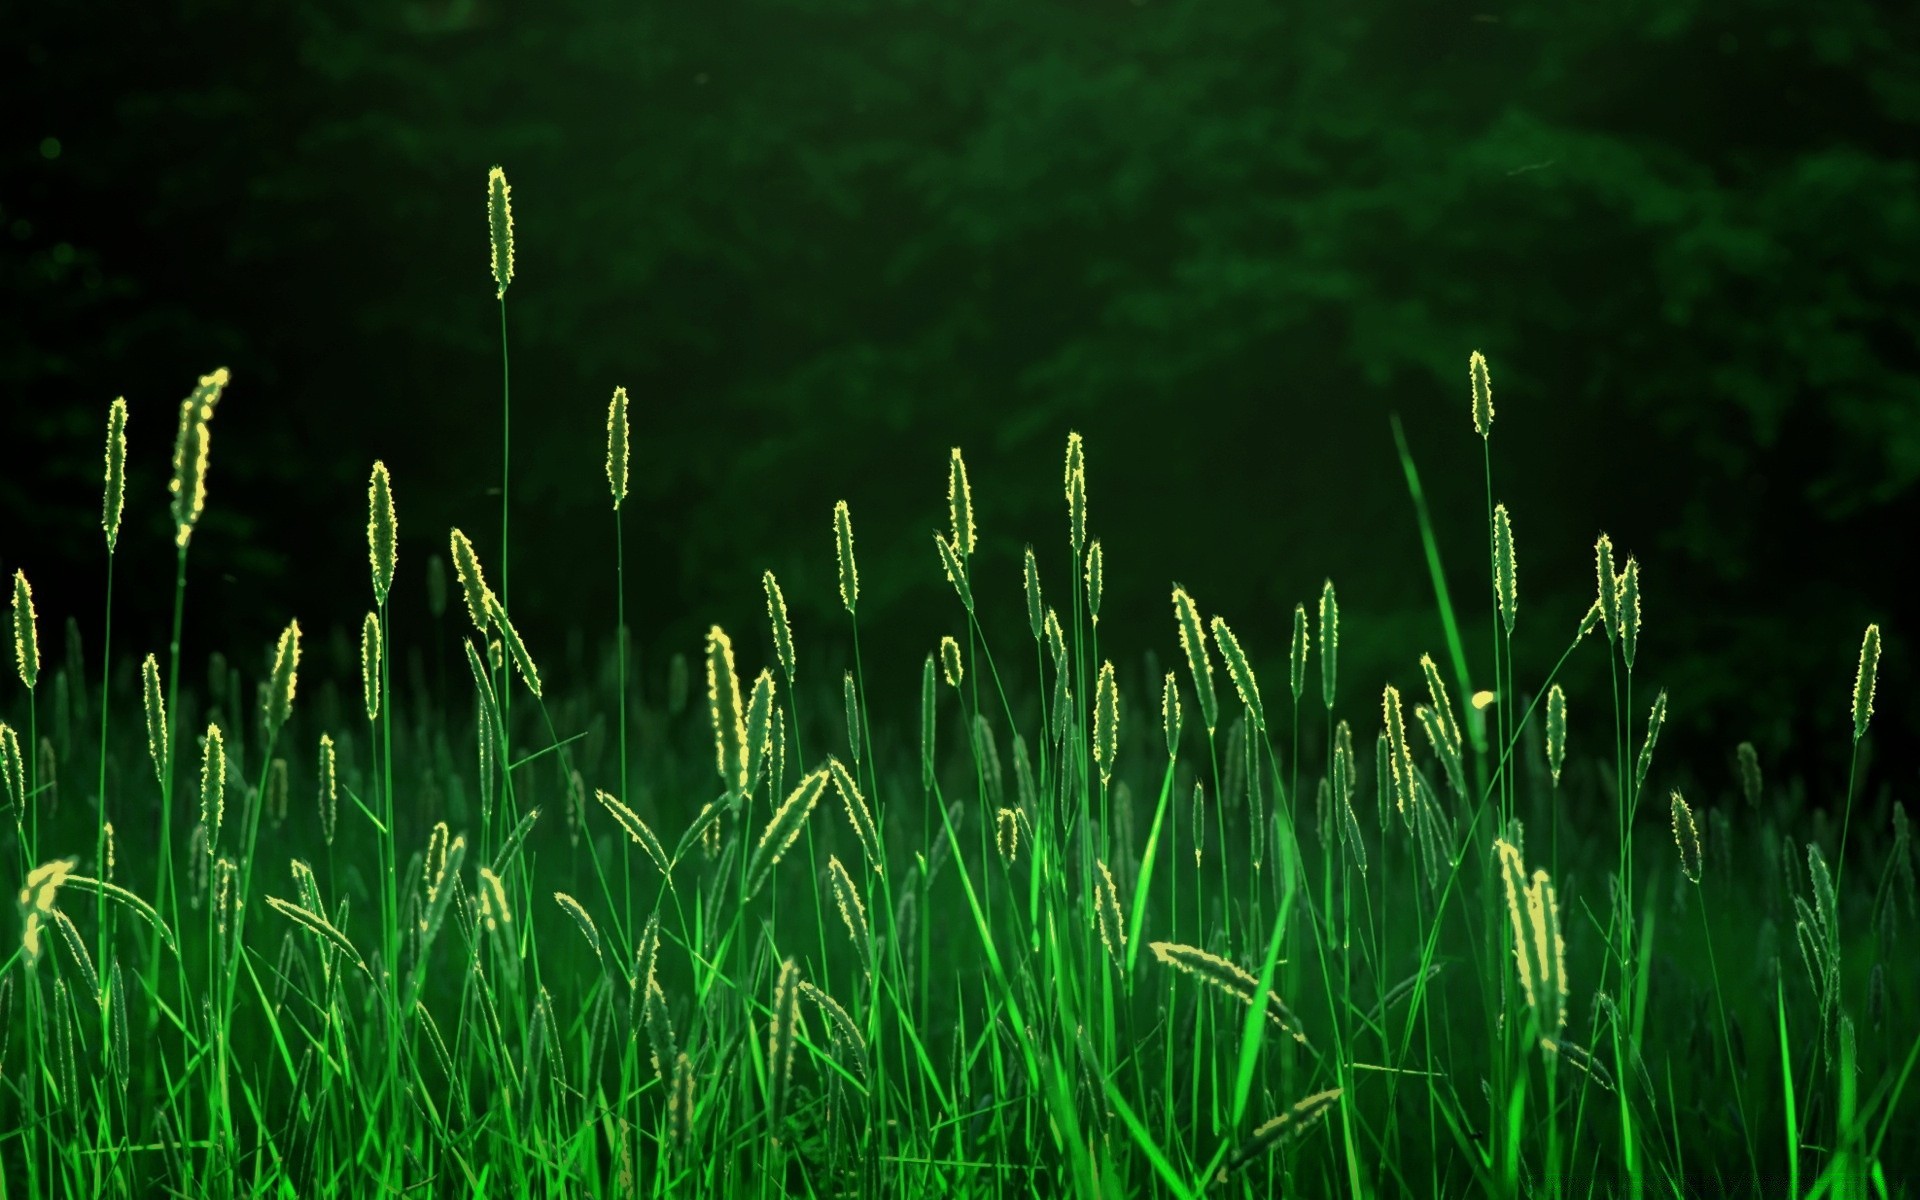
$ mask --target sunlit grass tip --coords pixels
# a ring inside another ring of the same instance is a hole
[[[531,694],[537,699],[543,696],[542,678],[521,637],[498,598],[489,594],[491,620],[509,659]]]
[[[370,610],[363,617],[361,636],[361,668],[364,709],[369,723],[378,720],[382,705],[381,681],[384,646],[382,629],[376,612]]]
[[[1494,550],[1495,558],[1494,587],[1497,605],[1506,633],[1512,635],[1517,614],[1517,570],[1515,546],[1509,513],[1504,503],[1496,506],[1494,516]]]
[[[377,604],[385,605],[393,582],[397,558],[397,523],[389,472],[383,461],[376,461],[372,468],[369,486],[369,518],[367,530],[372,586]]]
[[[739,682],[730,637],[716,624],[709,629],[705,656],[709,713],[715,737],[717,770],[734,803],[748,791],[747,732]]]
[[[969,482],[961,448],[956,446],[950,452],[948,491],[951,542],[963,562],[975,552],[977,538]]]
[[[209,724],[204,741],[200,787],[200,817],[209,829],[210,842],[217,843],[224,816],[224,800],[227,766],[223,734],[217,725]]]
[[[1555,786],[1559,785],[1566,753],[1567,717],[1567,703],[1564,689],[1557,683],[1550,688],[1547,698],[1545,722],[1546,754],[1549,767]]]
[[[1183,588],[1176,584],[1172,596],[1181,644],[1189,665],[1204,723],[1210,738],[1218,727],[1218,703],[1213,684],[1211,660],[1207,651],[1205,630],[1193,599]]]
[[[746,898],[751,898],[759,892],[777,864],[798,839],[828,780],[829,772],[824,769],[816,769],[801,780],[778,809],[774,811],[752,854],[746,873]]]
[[[766,595],[769,621],[777,658],[791,690],[797,671],[794,643],[786,602],[778,581],[771,569],[763,573],[763,588]]]
[[[1672,790],[1671,795],[1671,817],[1674,836],[1679,853],[1683,873],[1690,882],[1698,884],[1701,878],[1702,850],[1699,832],[1691,808],[1678,790]]]
[[[945,682],[951,687],[958,690],[963,680],[964,674],[961,652],[956,639],[951,636],[942,636],[939,648],[939,656]]]
[[[210,422],[219,399],[230,382],[230,373],[223,367],[200,378],[195,388],[182,403],[170,482],[171,508],[176,530],[176,545],[184,551],[204,510],[206,473],[209,461]]]
[[[1117,752],[1120,719],[1118,690],[1114,667],[1110,660],[1103,663],[1097,678],[1094,720],[1094,758],[1100,769],[1103,787],[1110,783]]]
[[[13,644],[15,661],[19,678],[30,692],[36,688],[41,663],[37,637],[37,617],[30,585],[23,570],[16,570],[13,582],[12,603]]]
[[[1470,355],[1470,385],[1472,397],[1472,412],[1475,430],[1484,440],[1489,439],[1494,418],[1489,371],[1487,361],[1482,352],[1476,349]]]
[[[488,216],[490,240],[490,260],[491,272],[496,285],[496,298],[503,300],[514,274],[514,234],[511,207],[511,191],[502,167],[495,164],[488,173]]]
[[[1867,625],[1862,641],[1852,699],[1853,735],[1856,742],[1863,738],[1872,715],[1880,653],[1880,628],[1876,623]]]
[[[615,386],[609,405],[607,421],[607,449],[605,466],[614,508],[618,509],[626,498],[628,490],[630,452],[628,414],[629,401],[625,386]]]
[[[451,529],[449,538],[450,554],[474,628],[483,634],[487,631],[490,618],[492,594],[487,584],[478,557],[470,540],[458,527]]]
[[[846,500],[839,500],[834,507],[834,522],[839,589],[842,604],[850,615],[856,615],[859,586],[857,567],[854,555],[853,533],[849,508]]]
[[[1077,564],[1086,542],[1087,500],[1084,445],[1079,432],[1070,432],[1067,445],[1064,478],[1065,495],[1068,507],[1070,527],[1070,542]]]
[[[301,651],[300,647],[301,631],[297,620],[290,621],[277,640],[264,711],[265,725],[270,735],[277,734],[289,717],[296,692]]]
[[[124,507],[128,406],[123,396],[115,399],[110,407],[105,454],[105,469],[102,525],[109,553],[115,550]]]

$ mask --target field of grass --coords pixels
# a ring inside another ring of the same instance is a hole
[[[950,634],[917,662],[863,661],[854,511],[820,514],[846,624],[794,636],[779,581],[765,574],[766,626],[711,632],[643,678],[615,612],[552,662],[511,620],[512,425],[506,306],[514,259],[505,177],[494,173],[489,208],[503,343],[501,507],[449,532],[445,558],[397,562],[398,481],[373,464],[366,513],[369,612],[357,638],[303,658],[297,622],[270,649],[180,645],[192,535],[204,504],[227,372],[206,375],[182,404],[174,451],[175,580],[173,643],[128,648],[113,639],[113,559],[124,497],[126,406],[108,411],[105,623],[96,648],[65,613],[35,613],[26,572],[15,575],[0,753],[6,870],[18,872],[20,933],[0,962],[0,1196],[1635,1196],[1914,1196],[1920,1163],[1909,1086],[1920,1051],[1914,853],[1906,811],[1865,775],[1880,629],[1866,630],[1852,688],[1854,778],[1818,781],[1838,819],[1819,820],[1742,745],[1724,789],[1686,797],[1664,782],[1658,740],[1667,703],[1638,662],[1640,567],[1601,538],[1587,612],[1524,612],[1514,522],[1498,500],[1491,373],[1472,355],[1459,436],[1483,439],[1487,531],[1457,609],[1426,538],[1447,645],[1409,648],[1395,682],[1341,678],[1336,583],[1290,614],[1214,614],[1170,584],[1162,678],[1134,669],[1146,647],[1102,644],[1103,562],[1088,446],[1068,437],[1058,543],[1026,550],[1023,581],[975,574],[974,484],[954,449],[931,569],[951,582]],[[608,406],[606,569],[621,578],[629,412],[623,390]],[[1512,631],[1521,619],[1565,628],[1558,662],[1514,661]],[[1611,694],[1565,694],[1557,675],[1574,654],[1607,659]],[[974,591],[1024,588],[1025,627],[975,620]],[[918,713],[874,713],[867,690],[878,677],[921,683]],[[392,605],[432,612],[433,645],[388,646]],[[1497,678],[1470,686],[1466,647],[1484,637]],[[1414,454],[1401,446],[1415,515],[1426,525]]]

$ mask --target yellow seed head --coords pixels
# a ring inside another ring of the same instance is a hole
[[[1630,670],[1634,664],[1641,621],[1641,596],[1637,560],[1630,555],[1619,579],[1618,594],[1619,599],[1620,643],[1623,661]]]
[[[1101,877],[1096,883],[1095,905],[1100,935],[1105,948],[1118,965],[1126,948],[1125,930],[1116,886],[1106,863],[1100,860],[1095,861]]]
[[[1407,815],[1409,799],[1413,797],[1416,786],[1412,758],[1406,735],[1401,695],[1393,685],[1386,685],[1383,694],[1383,716],[1390,754],[1390,766],[1396,809],[1403,817]]]
[[[1094,539],[1087,549],[1085,576],[1085,583],[1090,616],[1093,624],[1097,627],[1103,591],[1104,560],[1103,551],[1099,539]]]
[[[1420,664],[1434,707],[1447,741],[1445,751],[1457,757],[1462,751],[1462,733],[1455,716],[1447,689],[1439,674],[1436,664],[1430,655],[1423,655]]]
[[[723,783],[734,800],[746,793],[748,784],[747,733],[739,683],[730,639],[718,625],[710,627],[706,650],[706,667],[709,708],[715,736],[717,768]]]
[[[1167,671],[1163,679],[1162,706],[1163,729],[1170,761],[1176,757],[1183,719],[1174,671]]]
[[[769,620],[778,659],[791,691],[796,673],[796,664],[794,647],[788,612],[783,593],[772,571],[768,569],[763,576],[763,585],[767,598]]]
[[[205,504],[205,477],[209,459],[210,421],[217,403],[231,379],[227,368],[218,368],[211,374],[201,377],[193,392],[182,402],[170,488],[177,546],[187,546]]]
[[[1023,583],[1031,633],[1038,646],[1043,635],[1044,609],[1036,559],[1030,543],[1025,549],[1023,564]]]
[[[629,454],[628,397],[625,386],[615,386],[609,406],[607,424],[608,441],[606,467],[614,508],[619,509],[628,492]]]
[[[1595,551],[1598,598],[1601,609],[1601,622],[1610,642],[1615,641],[1619,634],[1621,618],[1618,579],[1613,566],[1613,547],[1609,536],[1603,533],[1596,542]]]
[[[502,299],[513,278],[514,260],[513,226],[511,210],[510,189],[502,168],[496,164],[490,170],[488,177],[488,209],[492,274],[497,286],[496,299]]]
[[[1203,720],[1210,737],[1218,727],[1217,700],[1213,686],[1211,661],[1207,652],[1205,630],[1201,623],[1195,603],[1184,589],[1176,585],[1172,597],[1181,642],[1199,700]]]
[[[1096,763],[1100,768],[1103,787],[1110,782],[1117,751],[1120,715],[1117,685],[1114,667],[1110,660],[1103,663],[1097,678],[1094,720],[1094,755]]]
[[[963,560],[974,553],[976,546],[976,532],[967,473],[960,447],[952,447],[950,456],[948,498],[950,513],[950,527],[952,543]]]
[[[1494,417],[1488,368],[1486,358],[1477,350],[1470,355],[1470,382],[1472,394],[1472,408],[1475,430],[1485,439],[1489,438]]]
[[[277,641],[273,667],[264,712],[266,724],[270,734],[277,733],[289,717],[297,686],[297,675],[300,656],[300,631],[298,620],[290,622]]]
[[[503,926],[510,924],[512,919],[502,880],[488,868],[483,866],[478,869],[478,887],[481,903],[481,916],[489,932],[496,932]]]
[[[1854,739],[1857,743],[1864,735],[1872,714],[1877,677],[1877,666],[1880,655],[1880,632],[1877,623],[1867,625],[1863,638],[1854,686],[1852,711],[1854,726]]]
[[[1699,834],[1691,808],[1677,789],[1671,792],[1671,813],[1674,836],[1680,855],[1683,873],[1693,883],[1698,884],[1701,878],[1702,850]]]
[[[381,684],[383,653],[383,635],[377,613],[370,611],[364,616],[361,643],[361,659],[364,705],[369,723],[377,720],[381,710]]]
[[[1549,691],[1545,721],[1547,758],[1555,786],[1559,783],[1566,752],[1567,712],[1565,692],[1557,682]]]
[[[1264,733],[1267,727],[1261,697],[1253,670],[1241,646],[1223,618],[1216,616],[1212,622],[1212,630],[1237,691],[1252,717],[1254,733]]]
[[[226,761],[223,737],[218,726],[210,724],[207,730],[203,755],[200,791],[201,820],[208,826],[210,843],[217,843],[224,814],[224,798],[226,774]]]
[[[1568,989],[1566,978],[1564,947],[1554,889],[1546,870],[1535,870],[1528,892],[1527,899],[1530,926],[1533,938],[1534,957],[1545,994],[1542,1001],[1548,1011],[1538,1015],[1542,1028],[1557,1034],[1565,1026]]]
[[[385,605],[395,572],[397,549],[397,525],[389,473],[383,461],[376,461],[372,469],[369,487],[369,520],[367,529],[372,585],[377,605]]]
[[[116,398],[110,408],[105,457],[105,483],[102,518],[103,529],[110,554],[115,550],[123,511],[125,483],[125,463],[127,448],[126,430],[128,409],[125,398]]]
[[[857,567],[854,556],[853,537],[849,508],[845,499],[837,502],[834,511],[834,520],[840,596],[844,606],[851,616],[855,613],[859,588]]]
[[[1085,545],[1086,535],[1087,505],[1084,448],[1081,436],[1078,432],[1070,432],[1067,446],[1065,472],[1065,489],[1070,521],[1070,542],[1077,562]]]
[[[157,776],[164,785],[170,766],[169,727],[156,657],[150,653],[144,660],[142,665],[143,703],[148,735],[150,756],[154,764]]]
[[[543,687],[540,675],[524,643],[498,599],[489,594],[491,618],[500,636],[500,643],[531,694],[536,698],[542,697]]]
[[[1304,692],[1306,669],[1310,648],[1307,614],[1304,603],[1297,603],[1294,612],[1294,619],[1290,658],[1290,691],[1296,707]]]
[[[1512,635],[1517,611],[1517,581],[1515,548],[1510,519],[1506,506],[1502,504],[1495,508],[1494,549],[1495,564],[1494,589],[1498,608],[1507,634]]]
[[[871,953],[870,934],[866,911],[856,884],[852,876],[836,856],[829,856],[829,876],[836,903],[862,964],[869,962]]]
[[[996,814],[996,847],[1004,862],[1011,866],[1017,859],[1018,851],[1018,832],[1019,828],[1018,813],[1013,808],[1000,807]]]
[[[104,835],[106,854],[105,876],[109,883],[113,879],[117,863],[116,843],[114,827],[111,821],[104,822]]]
[[[1531,1009],[1536,1006],[1536,981],[1538,968],[1531,951],[1531,931],[1524,915],[1529,889],[1524,866],[1518,848],[1503,838],[1494,843],[1503,881],[1513,937],[1516,964],[1526,1002]]]
[[[950,636],[943,636],[939,648],[943,674],[946,683],[957,690],[960,686],[963,678],[963,667],[960,650],[956,640]]]
[[[492,594],[487,584],[473,545],[461,530],[455,528],[450,531],[450,552],[474,628],[484,634],[488,626]]]
[[[329,734],[322,734],[319,741],[318,790],[318,802],[324,839],[329,848],[333,844],[337,815],[337,765],[335,744]]]
[[[23,570],[15,570],[12,606],[15,659],[19,676],[26,687],[31,691],[36,687],[40,666],[40,658],[37,640],[37,619],[30,586]]]
[[[836,791],[841,797],[843,806],[859,840],[868,863],[873,870],[884,875],[884,866],[876,823],[870,809],[853,776],[837,758],[829,756],[828,766]]]

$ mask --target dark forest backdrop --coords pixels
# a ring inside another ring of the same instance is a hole
[[[1672,691],[1671,752],[1725,787],[1733,743],[1750,737],[1771,769],[1805,770],[1816,801],[1842,787],[1853,661],[1868,620],[1886,628],[1874,787],[1911,780],[1914,735],[1912,546],[1920,505],[1920,8],[1854,0],[1642,3],[866,2],[527,5],[344,1],[15,6],[0,57],[0,568],[29,570],[44,623],[76,615],[91,643],[101,602],[100,453],[108,402],[129,398],[133,460],[115,649],[162,649],[173,578],[164,494],[177,405],[199,374],[225,363],[236,379],[215,420],[209,506],[190,559],[188,655],[262,652],[290,614],[315,634],[355,627],[365,606],[365,485],[376,456],[392,467],[402,531],[396,639],[422,636],[422,565],[457,522],[497,555],[500,360],[485,233],[485,171],[502,162],[514,187],[519,269],[509,300],[515,410],[513,609],[537,656],[558,660],[569,630],[604,638],[614,609],[603,419],[615,383],[635,397],[631,615],[649,679],[717,620],[766,658],[760,571],[780,573],[815,683],[846,630],[832,590],[831,505],[848,498],[859,535],[865,650],[896,666],[880,687],[912,696],[920,657],[959,622],[927,533],[943,523],[946,448],[966,448],[983,537],[976,589],[1021,639],[1018,554],[1032,540],[1056,590],[1066,555],[1060,455],[1070,427],[1087,436],[1093,529],[1107,549],[1106,646],[1176,652],[1168,589],[1176,577],[1277,671],[1294,606],[1331,574],[1343,601],[1343,686],[1371,694],[1444,646],[1388,419],[1398,412],[1423,471],[1474,655],[1485,655],[1484,482],[1469,418],[1468,352],[1488,354],[1496,394],[1495,493],[1513,509],[1520,556],[1522,679],[1548,668],[1592,595],[1591,543],[1602,529],[1643,564],[1642,679]],[[1598,653],[1576,663],[1574,736],[1604,742]]]

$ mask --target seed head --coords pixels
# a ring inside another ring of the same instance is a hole
[[[397,527],[389,473],[383,461],[376,461],[372,469],[369,491],[369,520],[367,532],[374,595],[379,606],[386,603],[395,572],[397,549]]]
[[[1319,622],[1323,700],[1325,706],[1330,712],[1334,704],[1339,621],[1337,599],[1333,582],[1328,578],[1324,584],[1319,606]]]
[[[1251,665],[1236,638],[1223,618],[1216,616],[1212,622],[1212,630],[1239,696],[1251,715],[1255,732],[1264,733],[1267,728],[1262,701]]]
[[[1106,863],[1100,860],[1095,861],[1101,876],[1095,885],[1095,905],[1099,931],[1104,946],[1117,965],[1121,962],[1126,948],[1126,935],[1116,886]]]
[[[1629,671],[1633,667],[1641,621],[1641,603],[1637,560],[1630,555],[1619,581],[1619,598],[1620,642],[1623,660]]]
[[[855,678],[851,670],[844,670],[843,675],[843,693],[845,718],[852,761],[858,766],[861,760],[861,726]]]
[[[514,258],[513,225],[511,210],[510,189],[502,168],[496,164],[490,170],[488,177],[488,209],[492,274],[497,287],[496,298],[503,300],[505,293],[513,278]]]
[[[870,933],[866,912],[854,879],[836,856],[830,856],[828,865],[830,882],[838,909],[862,964],[868,963],[871,954]]]
[[[37,619],[30,586],[23,570],[15,570],[12,606],[15,660],[19,676],[29,691],[35,689],[40,668],[40,658],[37,640]]]
[[[1182,712],[1174,672],[1167,671],[1163,680],[1162,705],[1163,730],[1170,760],[1176,757],[1182,725]]]
[[[973,613],[973,599],[968,578],[966,562],[946,537],[935,532],[933,536],[944,574],[968,612]]]
[[[615,386],[609,406],[607,424],[608,441],[606,467],[614,508],[618,509],[626,497],[628,488],[629,454],[628,397],[625,386]]]
[[[1691,808],[1677,789],[1671,792],[1671,815],[1674,835],[1680,855],[1683,874],[1694,884],[1700,883],[1702,852],[1700,838]]]
[[[1307,660],[1309,655],[1309,639],[1307,613],[1303,603],[1297,603],[1295,608],[1290,660],[1290,690],[1296,707],[1304,692]]]
[[[778,659],[791,691],[796,673],[796,662],[791,629],[784,595],[772,571],[768,569],[763,576],[763,587],[766,593],[769,619]]]
[[[1184,589],[1176,585],[1172,596],[1179,633],[1199,700],[1204,723],[1210,738],[1218,726],[1217,700],[1213,686],[1211,661],[1207,652],[1205,632],[1193,600]]]
[[[1457,759],[1462,751],[1463,744],[1462,733],[1455,716],[1448,692],[1431,655],[1423,655],[1420,664],[1433,704],[1446,740],[1442,753]]]
[[[964,675],[960,649],[955,639],[950,636],[942,636],[939,649],[944,678],[946,683],[957,690],[960,686]]]
[[[1037,645],[1041,642],[1044,622],[1042,596],[1036,558],[1030,543],[1025,549],[1023,575],[1030,629]]]
[[[128,405],[122,396],[116,399],[110,407],[105,456],[105,484],[102,521],[110,554],[115,550],[123,511],[125,482],[125,462],[127,449],[126,428],[128,417]]]
[[[1517,586],[1515,549],[1509,514],[1505,504],[1500,504],[1495,510],[1494,548],[1495,556],[1494,588],[1498,607],[1506,632],[1512,635],[1517,611]]]
[[[542,697],[543,687],[541,677],[525,645],[503,606],[496,597],[489,595],[492,622],[500,635],[500,641],[513,665],[532,695],[536,698]]]
[[[300,630],[297,620],[290,622],[278,639],[264,712],[266,725],[270,735],[278,733],[289,717],[297,686],[297,673],[300,657]]]
[[[936,697],[934,683],[934,655],[928,654],[923,667],[921,706],[921,738],[923,789],[930,791],[934,783],[935,771]]]
[[[452,528],[450,535],[450,554],[461,586],[471,619],[476,630],[485,635],[490,618],[492,593],[485,580],[483,572],[472,543],[460,529]]]
[[[843,605],[851,616],[855,614],[859,588],[857,569],[854,556],[853,535],[849,510],[846,500],[836,502],[834,517],[840,593]]]
[[[1100,768],[1103,786],[1107,785],[1110,781],[1117,750],[1117,741],[1119,729],[1119,704],[1115,672],[1111,661],[1105,661],[1100,669],[1096,687],[1096,704],[1094,716],[1094,755],[1096,763]]]
[[[1000,856],[1006,864],[1011,865],[1017,860],[1018,848],[1019,814],[1012,808],[1000,807],[996,814],[996,848]]]
[[[1097,627],[1103,591],[1104,558],[1100,539],[1096,539],[1088,546],[1085,579],[1091,621]]]
[[[381,683],[383,660],[383,632],[376,613],[370,610],[363,619],[361,646],[361,661],[364,705],[369,723],[377,720],[381,710],[382,690]]]
[[[205,738],[200,789],[200,819],[208,827],[210,845],[217,842],[224,815],[224,797],[226,774],[226,760],[223,737],[218,726],[209,724]]]
[[[205,477],[209,459],[209,426],[215,407],[231,377],[224,366],[201,378],[192,393],[182,403],[174,457],[174,471],[170,484],[177,545],[183,549],[187,546],[205,504]]]
[[[1472,394],[1472,409],[1475,429],[1486,441],[1490,436],[1494,413],[1491,396],[1490,378],[1486,358],[1477,350],[1470,355],[1470,382]]]
[[[1596,542],[1595,551],[1599,603],[1601,607],[1601,621],[1610,643],[1616,639],[1620,634],[1621,616],[1618,580],[1613,567],[1613,547],[1609,536],[1603,533]]]
[[[948,498],[950,513],[950,528],[952,544],[963,561],[974,553],[976,546],[976,534],[967,473],[960,447],[952,447],[950,456]]]
[[[1065,490],[1070,522],[1070,543],[1077,562],[1081,554],[1086,540],[1087,501],[1084,448],[1081,436],[1078,432],[1070,432],[1066,451]]]
[[[1742,793],[1749,807],[1758,807],[1762,794],[1762,773],[1756,750],[1751,742],[1741,742],[1737,748],[1737,772]]]
[[[335,744],[329,734],[322,734],[319,741],[318,787],[318,803],[324,840],[329,847],[333,844],[337,814],[337,765]]]
[[[1545,723],[1546,731],[1546,749],[1549,766],[1555,786],[1559,783],[1566,752],[1567,714],[1565,693],[1559,684],[1554,684],[1548,693]]]
[[[706,648],[706,672],[710,716],[715,735],[717,770],[735,805],[748,789],[747,734],[740,690],[730,639],[720,627],[716,625],[710,628]]]
[[[1864,632],[1853,695],[1854,742],[1858,742],[1864,735],[1873,711],[1873,702],[1877,677],[1877,666],[1880,655],[1880,632],[1877,624],[1869,624]]]
[[[1396,809],[1403,817],[1407,815],[1409,799],[1414,795],[1415,782],[1413,761],[1406,737],[1401,695],[1393,685],[1386,685],[1383,692],[1383,716],[1390,754],[1390,766]]]
[[[145,657],[142,667],[143,689],[143,703],[148,735],[150,756],[154,764],[157,777],[164,788],[170,765],[169,727],[156,657],[151,653]]]

